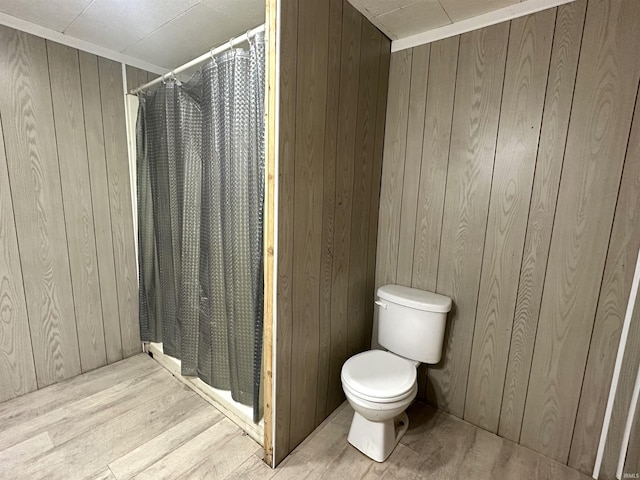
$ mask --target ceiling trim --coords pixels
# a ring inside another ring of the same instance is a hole
[[[40,37],[87,52],[121,63],[135,67],[161,75],[167,72],[167,69],[121,53],[97,45],[62,33],[4,13],[0,12],[0,24],[12,28]]]
[[[467,19],[444,26],[411,35],[392,41],[391,46],[391,51],[395,52],[465,33],[474,30],[486,27],[531,14],[554,7],[572,2],[576,0],[526,0],[519,3]]]

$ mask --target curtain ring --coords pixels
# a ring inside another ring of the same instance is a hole
[[[234,37],[231,37],[229,41],[229,48],[232,52],[234,50],[234,46],[233,43],[235,39]]]
[[[174,70],[172,70],[166,74],[162,76],[162,81],[163,85],[166,85],[167,81],[172,80],[175,82],[176,80]]]

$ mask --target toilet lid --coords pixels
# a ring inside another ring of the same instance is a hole
[[[416,368],[408,361],[389,352],[378,350],[371,350],[356,355],[347,360],[343,366],[341,375],[342,381],[353,391],[364,396],[382,400],[400,397],[409,392],[413,387],[416,381]]]

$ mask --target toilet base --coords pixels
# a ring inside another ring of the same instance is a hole
[[[354,416],[351,425],[348,437],[349,443],[366,455],[377,462],[384,462],[392,452],[408,428],[408,418],[405,412],[392,419],[378,422],[369,421],[357,412],[354,412]]]

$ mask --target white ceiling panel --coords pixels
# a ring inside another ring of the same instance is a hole
[[[484,0],[480,1],[474,0],[440,0],[441,4],[452,21],[455,22],[476,16],[514,4],[519,3],[519,0]]]
[[[361,11],[365,8],[367,12],[366,17],[375,17],[416,2],[416,0],[352,0],[352,4]]]
[[[422,0],[380,15],[374,18],[374,22],[380,25],[382,30],[393,40],[434,28],[452,23],[441,5],[437,0]]]
[[[59,32],[61,32],[74,21],[77,16],[81,14],[86,7],[91,4],[92,0],[0,0],[0,11],[7,14]]]
[[[391,39],[400,41],[393,43],[400,49],[452,35],[482,27],[574,1],[576,0],[347,0]]]
[[[223,11],[217,11],[203,3],[196,6],[159,28],[155,32],[126,49],[124,53],[131,56],[141,58],[154,58],[158,65],[171,69],[206,52],[212,48],[264,22],[264,9],[257,9],[251,14],[244,16],[235,16]]]
[[[195,5],[199,0],[96,0],[65,30],[66,34],[119,51],[123,50],[133,43],[143,38]]]
[[[253,25],[250,28],[257,26],[265,22],[265,1],[247,0],[202,0],[202,4],[207,6],[212,9],[223,18],[231,19],[235,22],[247,23]]]

